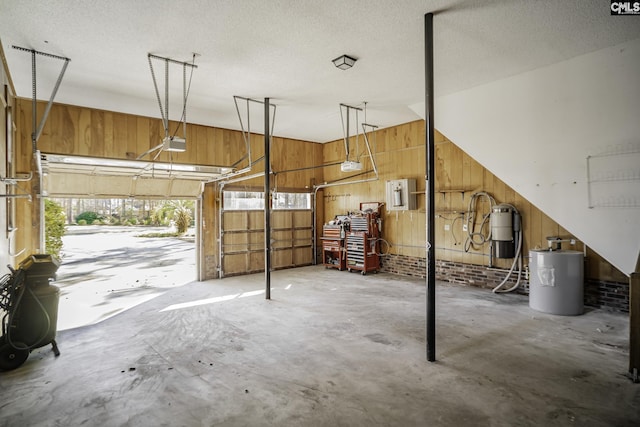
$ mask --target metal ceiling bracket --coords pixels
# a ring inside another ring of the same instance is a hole
[[[22,51],[31,53],[32,65],[32,149],[35,154],[37,148],[37,142],[41,134],[54,100],[64,75],[70,59],[68,58],[21,47],[13,45],[12,48]],[[37,77],[36,56],[39,55],[64,61],[63,65],[51,94],[43,115],[39,123],[37,122]]]
[[[163,57],[148,53],[148,60],[158,104],[163,122],[163,126],[165,131],[165,137],[169,137],[169,128],[168,124],[169,120],[169,64],[171,63],[181,65],[183,69],[183,110],[181,120],[183,127],[184,135],[186,138],[186,106],[188,93],[186,77],[186,71],[187,67],[194,69],[198,68],[195,64],[171,59],[172,58]],[[154,70],[152,59],[162,60],[164,63],[164,107],[163,107]]]
[[[255,103],[265,105],[264,101],[257,100],[249,98],[233,95],[234,101],[246,150],[246,153],[239,159],[230,166],[234,171],[210,182],[218,182],[224,180],[226,181],[237,176],[244,174],[251,171],[253,164],[258,162],[262,159],[259,159],[254,162],[251,155],[251,140],[250,107],[250,103]],[[265,134],[273,135],[277,105],[269,103],[268,108],[265,108],[265,113],[273,111],[269,116],[269,120],[265,120]],[[246,130],[238,102],[239,100],[245,102],[246,106]],[[236,167],[242,163],[246,159],[248,159],[248,166],[235,170]]]
[[[358,118],[358,114],[362,109],[362,108],[351,106],[346,104],[340,103],[340,112],[343,131],[343,137],[345,148],[346,158],[345,156],[345,161],[350,161],[350,144],[349,140],[350,136],[350,120],[351,112],[354,111],[356,120],[356,133],[355,135],[357,144],[359,133],[357,129]],[[345,116],[346,118],[346,127],[345,124]]]
[[[247,167],[250,171],[252,166],[251,147],[251,126],[250,103],[264,104],[264,101],[256,100],[249,98],[233,95],[234,101],[246,150],[246,154],[233,164],[232,167],[237,167],[243,160],[248,159],[248,165]],[[269,134],[273,135],[277,105],[269,103],[269,111],[271,111],[271,107],[273,107],[273,113],[271,114],[270,129],[268,130]],[[238,103],[238,100],[244,101],[246,108],[246,122],[247,126],[246,130],[244,124]],[[265,133],[268,131],[265,128]]]
[[[155,161],[160,154],[165,148],[168,151],[184,151],[187,131],[187,124],[186,109],[189,90],[191,81],[191,76],[187,84],[187,68],[190,68],[192,73],[194,69],[198,68],[194,63],[196,55],[194,52],[192,63],[177,60],[148,53],[148,61],[158,105],[160,112],[164,130],[164,136],[161,143],[138,156],[135,160],[140,160],[145,156],[155,151],[159,151],[151,161]],[[183,131],[183,139],[180,147],[172,146],[178,142],[174,137],[177,130],[172,136],[169,127],[169,64],[176,64],[182,66],[183,76],[183,99],[182,112],[180,120]],[[161,60],[164,64],[164,106],[161,99],[160,92],[153,64],[152,59]]]
[[[368,127],[370,131],[375,131],[378,127],[378,126],[370,124],[364,123],[362,123],[363,134],[365,142],[366,147],[370,158],[375,175],[378,177],[378,172],[375,160],[371,149],[369,140],[367,134],[367,129]]]

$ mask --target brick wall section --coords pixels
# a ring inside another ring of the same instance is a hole
[[[484,288],[492,289],[504,280],[508,271],[480,265],[467,264],[449,261],[436,260],[436,279],[449,282]],[[629,283],[607,282],[588,279],[585,283],[584,293],[585,305],[612,311],[628,313],[629,308]],[[381,271],[412,277],[425,278],[426,270],[426,258],[388,254],[381,258]],[[515,292],[522,294],[528,294],[528,281],[523,275],[519,287]],[[502,289],[507,289],[516,284],[518,274],[513,274]]]
[[[584,290],[585,298],[585,304],[591,306],[601,308],[612,311],[623,312],[629,313],[629,283],[610,282],[591,279],[587,279]]]

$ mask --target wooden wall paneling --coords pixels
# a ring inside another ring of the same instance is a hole
[[[60,137],[59,131],[63,128],[63,115],[61,109],[54,109],[52,108],[42,130],[41,136],[38,142],[38,149],[44,152],[52,152],[50,147],[59,145]],[[38,121],[41,118],[45,108],[39,103],[37,108],[38,112]],[[31,102],[29,101],[28,111],[31,111]],[[31,116],[29,119],[29,124],[31,127]]]
[[[307,247],[311,245],[312,233],[311,229],[294,229],[293,235],[294,243],[294,247]]]
[[[514,204],[518,210],[521,216],[522,238],[523,240],[522,245],[522,249],[523,261],[525,265],[529,264],[527,260],[529,255],[531,239],[531,229],[528,223],[531,218],[531,204],[518,193],[514,191]]]
[[[414,121],[410,123],[412,131],[412,137],[411,146],[418,147],[426,150],[425,139],[426,130],[423,122],[418,120],[419,121]],[[436,142],[437,135],[434,134],[434,142]],[[440,134],[440,139],[443,139],[441,135]]]
[[[393,216],[393,238],[393,242],[397,244],[398,251],[396,253],[399,255],[407,255],[407,248],[403,245],[407,244],[402,239],[404,235],[403,231],[403,226],[404,216],[402,215],[402,211],[395,211],[390,214]]]
[[[488,265],[489,263],[488,257],[484,256],[484,255],[489,253],[489,249],[487,249],[483,251],[476,251],[470,250],[468,253],[468,259],[470,264],[481,265]],[[463,249],[464,251],[464,247],[463,245]]]
[[[249,232],[227,232],[223,234],[223,249],[225,254],[231,253],[244,252],[249,250]]]
[[[462,180],[461,187],[469,192],[465,194],[465,198],[464,202],[468,201],[466,198],[471,196],[474,188],[478,183],[472,181],[472,166],[473,161],[467,153],[461,150],[462,174]],[[463,205],[463,209],[467,207]]]
[[[105,157],[115,157],[111,154],[115,152],[115,146],[116,142],[114,136],[115,136],[114,125],[113,118],[114,120],[114,113],[106,111],[104,114],[104,146],[102,152]]]
[[[215,136],[213,141],[209,141],[210,147],[213,157],[213,163],[219,165],[230,166],[240,158],[245,153],[244,144],[241,149],[242,150],[230,151],[232,134],[225,129],[214,129]]]
[[[630,279],[627,276],[615,267],[609,263],[596,252],[587,247],[587,261],[585,273],[587,278],[596,279],[607,281],[619,282],[624,283]]]
[[[92,156],[96,156],[105,157],[105,123],[104,112],[99,110],[90,110],[90,128],[88,133],[90,142],[89,148]]]
[[[123,141],[125,149],[121,156],[127,157],[127,153],[133,153],[134,158],[142,154],[148,149],[146,144],[143,146],[138,146],[137,142],[138,140],[138,133],[137,128],[138,122],[137,117],[128,115],[126,117],[126,124],[127,128],[126,137],[127,139]]]
[[[410,238],[409,240],[412,247],[411,250],[411,256],[420,257],[426,256],[424,250],[426,238],[426,214],[416,210],[410,212],[410,219],[411,223],[409,233],[410,231]]]
[[[202,202],[203,204],[203,250],[204,254],[209,255],[217,255],[217,246],[215,242],[217,235],[217,205],[215,200],[216,194],[215,184],[207,184],[204,189]]]
[[[232,152],[228,150],[231,145],[231,133],[224,129],[215,129],[214,132],[215,135],[213,141],[209,141],[209,149],[212,154],[214,164],[225,166],[231,166],[234,162],[238,160],[245,151],[243,145],[242,151],[236,151]],[[234,157],[233,161],[231,158],[232,154]]]
[[[30,104],[23,100],[18,100],[15,120],[17,129],[15,143],[16,173],[29,173],[32,169],[31,116]],[[33,252],[33,232],[32,215],[31,211],[32,203],[25,199],[16,199],[16,226],[19,230],[14,235],[16,251],[20,251],[24,248],[28,249],[24,253],[14,259],[14,263],[17,264]],[[23,187],[31,189],[31,183]]]
[[[568,233],[505,183],[457,147],[442,134],[436,131],[436,188],[459,188],[467,190],[463,198],[457,193],[436,194],[436,210],[466,212],[471,195],[477,191],[484,191],[492,195],[498,203],[512,203],[521,212],[524,238],[523,254],[526,259],[530,249],[547,247],[546,237],[553,234]],[[369,183],[358,186],[340,187],[344,193],[351,192],[352,206],[366,198],[368,202],[377,194],[384,198],[385,184],[387,180],[405,178],[416,178],[420,189],[424,188],[424,147],[416,148],[424,144],[424,121],[418,121],[411,123],[376,131],[376,157],[380,178],[380,183]],[[463,219],[452,222],[456,215],[448,213],[445,218],[436,218],[436,233],[437,245],[445,248],[436,250],[437,259],[460,260],[465,263],[488,265],[489,244],[485,245],[476,251],[472,250],[467,253],[454,251],[463,250],[466,236],[462,231]],[[410,215],[383,210],[383,237],[392,244],[391,253],[407,255],[417,253],[416,249],[404,246],[416,246],[417,237],[423,230],[417,231],[418,215]],[[341,140],[325,144],[322,151],[325,163],[343,160],[344,150]],[[323,197],[319,202],[326,210],[326,221],[342,211],[348,201]],[[491,208],[482,198],[477,208],[476,227],[477,232],[484,216]],[[323,169],[325,181],[331,181],[345,177],[337,167]],[[496,266],[506,268],[510,267],[512,260],[494,259]],[[418,199],[419,209],[425,210],[425,196],[419,195]],[[336,193],[335,189],[329,188],[324,190],[325,195]],[[450,230],[444,231],[445,224],[450,225]],[[456,233],[454,240],[451,229]],[[489,224],[483,230],[487,233]]]
[[[315,165],[319,166],[323,165],[324,161],[322,144],[315,144],[315,150],[314,154],[315,158]],[[315,182],[309,184],[317,185],[324,182],[324,172],[325,168],[324,167],[315,169],[313,177]],[[309,189],[312,189],[311,185]]]
[[[392,253],[400,255],[404,254],[404,249],[400,245],[402,244],[400,234],[400,227],[399,223],[400,219],[400,211],[392,211],[388,213],[385,223],[385,239],[391,243],[392,243],[393,252]]]
[[[465,190],[464,197],[460,197],[459,212],[466,212],[469,200],[472,196],[477,185],[477,181],[473,181],[472,165],[474,162],[466,152],[459,150],[461,153],[461,157],[462,179],[461,188]],[[456,213],[454,217],[458,218],[455,222],[456,226],[455,231],[458,237],[458,243],[456,246],[457,250],[464,250],[464,244],[466,237],[466,232],[463,231],[463,226],[465,223],[466,218],[462,214]],[[470,264],[482,264],[482,260],[468,252],[462,252],[462,262]]]
[[[483,177],[482,182],[481,191],[484,191],[495,197],[494,194],[494,175],[490,172],[484,168],[482,169],[483,173]]]
[[[383,129],[380,129],[370,133],[368,136],[371,144],[371,148],[374,155],[386,152],[387,142],[387,128]]]
[[[446,225],[450,223],[448,214],[443,213],[441,214],[437,214],[435,223],[436,231],[435,236],[436,248],[440,250],[440,259],[450,260],[449,255],[447,250],[448,246],[446,241],[447,237]]]
[[[312,217],[312,211],[300,210],[302,211],[292,211],[292,226],[297,227],[295,228],[302,227],[311,227]]]
[[[558,236],[564,239],[575,239],[575,245],[571,245],[568,243],[563,243],[563,249],[567,249],[574,250],[582,252],[584,251],[584,243],[576,239],[576,237],[567,230],[558,224]]]
[[[386,181],[391,179],[391,172],[392,168],[390,166],[391,159],[391,154],[386,152],[381,152],[376,155],[376,164],[378,169],[379,179],[384,188]]]
[[[416,151],[417,165],[418,165],[416,173],[416,191],[420,193],[417,195],[417,209],[422,211],[426,211],[426,171],[425,167],[426,163],[426,148],[421,148]]]
[[[308,265],[312,263],[312,257],[313,259],[311,248],[295,248],[293,251],[293,263],[297,266]]]
[[[247,223],[247,228],[251,230],[264,230],[264,212],[261,210],[257,211],[247,211],[248,218]]]
[[[493,176],[493,187],[492,194],[498,204],[503,203],[510,203],[506,198],[506,186],[504,182],[497,177]]]
[[[327,142],[323,144],[322,145],[322,162],[325,163],[329,163],[337,161],[335,153],[335,147],[337,146],[338,142],[339,141],[333,141],[331,142]]]
[[[223,266],[224,275],[233,275],[242,274],[248,271],[248,255],[244,253],[240,254],[233,254],[225,255],[223,259]]]
[[[252,134],[251,139],[251,143],[252,157],[254,162],[255,162],[264,156],[264,136],[260,134]],[[256,171],[260,170],[264,171],[264,160],[261,160],[256,166]]]
[[[207,146],[207,140],[209,132],[207,127],[203,126],[194,126],[195,130],[194,134],[195,144],[195,150],[196,162],[194,163],[201,164],[211,164],[213,163],[209,160]]]
[[[148,141],[138,141],[138,147],[136,157],[149,150],[156,147],[161,144],[164,137],[164,131],[161,119],[148,119]],[[149,154],[144,157],[144,160],[151,160],[157,155],[157,151]]]
[[[461,228],[458,228],[458,221],[453,222],[453,219],[450,223],[450,230],[446,233],[447,239],[446,237],[447,247],[452,249],[451,254],[451,260],[455,262],[464,262],[467,254],[460,252],[464,246],[457,244],[462,238]]]
[[[265,262],[264,258],[265,256],[264,251],[251,253],[247,270],[251,272],[264,271]]]
[[[207,147],[207,153],[210,164],[222,166],[231,166],[232,162],[226,159],[227,153],[224,152],[224,146],[227,131],[217,128],[208,128]],[[239,151],[235,153],[240,157],[240,153]]]
[[[92,111],[88,109],[73,108],[79,110],[78,119],[76,126],[77,131],[76,132],[75,148],[74,149],[77,154],[85,156],[89,155],[93,152],[94,146],[93,148],[91,139],[92,131]]]
[[[290,169],[295,169],[297,166],[298,158],[292,146],[286,143],[284,139],[272,136],[271,151],[272,170],[276,172],[281,172]]]
[[[484,169],[478,162],[471,158],[469,162],[470,174],[470,187],[473,192],[480,191],[484,189]]]
[[[413,242],[413,232],[412,228],[413,224],[413,213],[410,211],[400,211],[400,219],[398,224],[399,228],[399,234],[400,244],[405,245],[403,248],[403,254],[410,256],[412,255],[413,251],[411,247]]]
[[[294,236],[293,229],[289,228],[290,229],[272,230],[272,238],[276,240],[272,248],[293,248],[293,240]]]
[[[263,230],[258,232],[253,232],[248,235],[249,239],[249,245],[251,253],[249,265],[249,271],[264,270],[264,234]],[[256,258],[260,260],[262,261],[256,261]],[[258,263],[256,268],[256,262]]]
[[[403,255],[410,256],[412,252],[411,243],[411,227],[412,225],[411,220],[411,216],[410,212],[406,211],[400,211],[398,217],[398,239],[397,243],[400,245],[400,249]]]
[[[505,184],[504,194],[505,200],[505,202],[514,205],[517,209],[515,194],[516,194],[514,190],[509,186]]]
[[[400,148],[407,148],[417,144],[418,136],[416,132],[417,129],[416,125],[418,123],[414,121],[400,126],[399,140],[400,144]]]
[[[292,249],[286,249],[282,250],[274,247],[272,249],[272,258],[271,256],[272,264],[272,269],[279,269],[293,267],[294,263],[293,262],[293,253]]]
[[[291,229],[293,226],[293,211],[287,210],[273,210],[271,218],[272,223],[271,224],[272,228],[276,229],[283,228],[287,228]]]
[[[214,151],[214,147],[217,142],[216,136],[217,134],[215,129],[211,127],[204,127],[205,135],[200,135],[199,137],[198,155],[202,157],[203,164],[210,165],[216,165],[223,166],[216,162],[215,157]],[[202,141],[199,139],[202,138]]]
[[[49,114],[55,118],[44,127],[48,127],[46,135],[43,130],[43,136],[39,142],[39,149],[44,152],[61,153],[68,154],[74,152],[79,137],[78,132],[77,124],[79,120],[79,110],[69,106],[53,105]],[[30,124],[31,116],[29,102],[24,101],[27,109],[27,119]]]
[[[529,249],[547,249],[546,239],[544,242],[542,239],[542,212],[534,206],[532,204],[530,212],[529,226],[525,228],[527,228],[530,230],[529,235]]]
[[[542,243],[542,247],[546,249],[548,245],[546,238],[550,236],[559,236],[559,225],[545,214],[542,212],[541,219],[541,232],[540,239]]]
[[[107,153],[108,157],[119,158],[126,158],[126,153],[130,152],[137,156],[142,153],[130,150],[136,150],[135,146],[129,146],[129,131],[128,116],[120,113],[113,113],[112,121],[113,123],[113,134],[114,142],[112,148]]]
[[[249,230],[248,221],[248,215],[246,211],[225,211],[223,214],[223,219],[224,227],[225,231]]]
[[[236,162],[247,154],[247,152],[242,133],[235,133],[227,131],[225,133],[225,150],[223,153],[229,165]],[[254,150],[258,145],[254,142],[255,136],[252,134],[251,141],[251,156],[252,162],[256,162],[259,158],[258,153]],[[241,168],[248,165],[248,160],[246,159],[237,165]],[[243,149],[234,152],[235,147],[240,147]]]
[[[56,135],[58,136],[56,140],[51,141],[51,147],[49,148],[52,152],[68,154],[74,153],[77,139],[77,127],[75,124],[78,120],[79,112],[77,108],[69,108],[66,106],[54,106],[51,108],[61,110],[62,120],[60,124],[61,128],[57,131]]]
[[[180,163],[197,164],[201,164],[201,162],[198,155],[200,142],[199,139],[199,129],[202,126],[196,125],[188,124],[186,134],[186,144],[187,148],[183,153],[178,153],[180,156]],[[183,135],[182,126],[179,123],[175,125],[182,128],[177,132],[177,135]]]
[[[321,150],[318,149],[319,144],[312,143],[310,148],[308,143],[298,142],[301,146],[300,148],[304,156],[303,165],[305,167],[313,166],[315,168],[305,171],[302,175],[299,181],[297,181],[297,186],[299,187],[304,184],[309,192],[313,189],[313,185],[321,182],[322,174],[322,157]]]
[[[449,160],[451,157],[451,144],[447,142],[447,143],[435,144],[435,183],[436,191],[439,190],[451,189],[453,184],[450,175],[451,164]],[[441,209],[447,209],[447,205],[443,205]],[[440,201],[443,202],[442,197]]]
[[[28,147],[24,147],[31,150],[32,144],[31,145],[32,125],[32,105],[31,100],[23,99],[21,102],[21,107],[24,114],[24,118],[26,119],[25,126],[25,135],[29,141]],[[52,138],[52,134],[56,133],[55,126],[52,126],[51,122],[47,121],[42,130],[41,136],[38,142],[38,149],[42,149],[42,147],[47,147]],[[38,126],[46,108],[44,103],[37,103],[37,121],[36,126]],[[51,116],[50,112],[49,116]]]
[[[387,128],[387,150],[389,151],[393,150],[389,147],[393,147],[394,150],[397,150],[402,147],[401,140],[399,135],[402,131],[403,125],[399,125],[391,128]]]
[[[464,169],[463,158],[463,152],[457,147],[451,143],[448,143],[449,149],[450,149],[449,154],[448,164],[449,168],[450,186],[457,189],[463,188],[464,181],[463,176]]]

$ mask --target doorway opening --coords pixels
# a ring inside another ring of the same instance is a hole
[[[195,200],[123,199],[55,198],[50,199],[64,211],[66,233],[62,236],[61,261],[55,284],[61,291],[58,318],[58,330],[64,330],[97,323],[162,294],[170,289],[196,280],[196,235],[194,226]]]

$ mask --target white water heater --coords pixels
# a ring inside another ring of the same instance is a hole
[[[399,180],[391,180],[386,182],[386,211],[395,211],[414,210],[417,208],[416,197],[416,179],[401,179]]]
[[[583,314],[584,308],[584,256],[583,252],[568,250],[531,250],[530,255],[530,265],[531,276],[529,288],[529,305],[532,309],[546,313],[561,315],[578,315]]]

